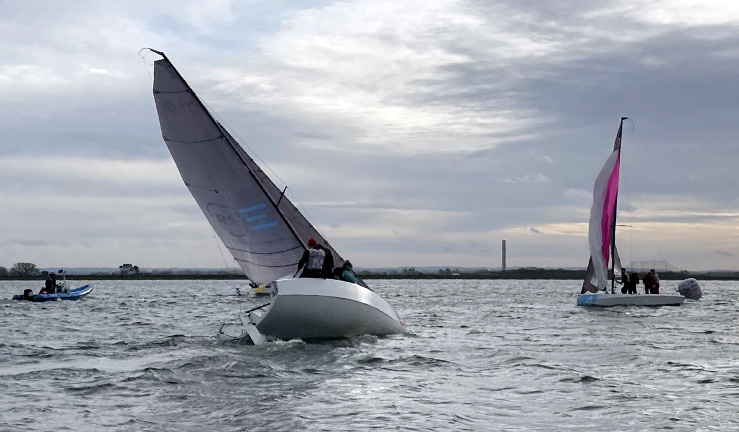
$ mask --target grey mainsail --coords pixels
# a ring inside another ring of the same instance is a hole
[[[342,259],[323,237],[306,219],[240,146],[232,136],[215,120],[172,64],[163,53],[154,50],[164,58],[154,62],[154,79],[153,92],[163,138],[186,185],[216,233],[250,280],[260,285],[294,273],[308,241],[312,237],[332,251],[336,263],[341,263]]]

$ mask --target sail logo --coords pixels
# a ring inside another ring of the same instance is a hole
[[[249,227],[250,231],[257,231],[273,227],[278,225],[277,221],[267,221],[267,214],[258,211],[266,208],[266,204],[262,203],[252,206],[239,209],[237,211],[242,218],[245,224]]]
[[[213,203],[207,204],[207,214],[212,221],[215,222],[214,226],[222,229],[234,237],[244,237],[247,233],[247,228],[244,224],[242,219],[239,213],[228,207]]]
[[[277,226],[278,222],[274,220],[270,220],[264,211],[259,211],[267,208],[266,204],[262,203],[247,207],[235,209],[212,203],[207,206],[208,213],[217,223],[222,228],[232,235],[238,237],[243,237],[249,232],[259,231]]]

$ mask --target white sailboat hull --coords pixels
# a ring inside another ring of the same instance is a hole
[[[674,306],[681,305],[686,298],[677,294],[616,294],[593,293],[591,294],[579,294],[577,301],[577,306],[584,306],[611,307],[614,306]]]
[[[268,338],[287,339],[345,338],[363,335],[385,335],[407,332],[406,328],[399,316],[387,302],[374,292],[359,285],[339,280],[306,278],[282,279],[271,283],[275,293],[268,308],[249,313],[246,324],[254,343],[259,343],[251,333],[256,329],[263,336]]]

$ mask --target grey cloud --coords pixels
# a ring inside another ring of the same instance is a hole
[[[52,240],[37,240],[15,239],[9,239],[2,242],[5,245],[10,247],[17,246],[30,246],[34,247],[41,246],[62,246],[66,243]]]
[[[507,177],[501,180],[504,183],[511,183],[513,184],[518,183],[529,184],[544,183],[548,183],[552,181],[549,178],[539,173],[536,174],[526,174],[522,176],[512,177]]]

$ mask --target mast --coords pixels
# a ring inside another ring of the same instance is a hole
[[[611,277],[611,294],[615,294],[615,243],[616,221],[616,210],[614,212],[613,222],[611,228],[611,236],[612,240],[611,247],[611,265],[612,263],[611,272],[612,272]],[[617,196],[614,204],[614,208],[617,208],[617,202],[618,198]]]
[[[220,123],[213,116],[176,68],[168,58],[162,51],[155,50],[151,48],[146,48],[159,55],[170,65],[187,89],[193,96],[208,117],[216,126],[231,148],[244,165],[251,176],[280,216],[290,231],[305,251],[308,247],[279,207],[279,201],[275,202],[261,181],[251,170],[241,154],[236,150],[232,137],[228,134]],[[281,202],[282,196],[279,197]]]
[[[611,265],[612,263],[611,272],[612,272],[611,277],[611,294],[615,294],[615,251],[616,243],[615,241],[616,229],[617,209],[618,195],[617,191],[615,196],[613,218],[611,228],[611,243],[610,247],[611,255]],[[614,144],[614,151],[619,150],[619,159],[620,157],[622,134],[622,128],[624,120],[628,119],[628,117],[621,117],[618,131],[616,141]]]

